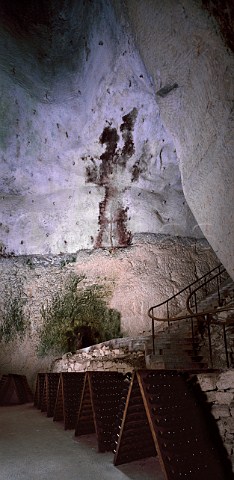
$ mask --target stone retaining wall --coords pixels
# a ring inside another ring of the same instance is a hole
[[[198,381],[202,390],[206,394],[208,403],[211,405],[211,412],[216,420],[219,430],[221,436],[229,457],[234,467],[234,369],[218,373],[202,374],[198,375]]]
[[[66,372],[101,371],[116,371],[124,373],[131,372],[135,369],[145,368],[145,350],[144,337],[142,337],[141,341],[131,338],[116,339],[79,350],[76,354],[72,355],[71,353],[64,354],[61,359],[56,360],[53,364],[52,367],[53,372]]]

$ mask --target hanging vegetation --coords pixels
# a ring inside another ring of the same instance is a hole
[[[5,290],[4,297],[4,301],[3,308],[1,313],[0,336],[0,340],[6,343],[14,340],[19,337],[22,339],[24,336],[29,326],[29,318],[24,311],[24,307],[26,303],[26,297],[23,290],[23,284],[21,280],[17,280],[17,281],[14,285],[9,287]]]
[[[104,287],[99,285],[94,284],[90,286],[82,287],[81,283],[84,278],[73,274],[69,278],[62,292],[55,294],[47,305],[41,308],[41,313],[43,320],[43,324],[39,334],[38,355],[43,356],[49,354],[61,354],[69,351],[74,352],[80,348],[121,336],[120,331],[120,313],[116,310],[109,308],[107,304],[108,293]]]

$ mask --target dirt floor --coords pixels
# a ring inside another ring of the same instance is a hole
[[[90,435],[74,438],[74,431],[64,431],[62,424],[55,422],[34,408],[32,404],[5,407],[0,407],[0,480],[129,480],[164,480],[158,459],[153,457],[116,467],[113,464],[113,453],[98,453],[96,435]]]

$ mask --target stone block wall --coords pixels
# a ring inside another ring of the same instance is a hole
[[[198,375],[198,381],[203,392],[206,394],[208,403],[211,405],[211,412],[216,420],[219,430],[221,436],[229,457],[234,467],[234,369],[230,369],[219,373],[206,373]]]
[[[52,366],[52,372],[74,372],[97,371],[115,371],[123,373],[133,372],[132,371],[137,368],[145,369],[145,338],[143,337],[140,339],[126,338],[113,340],[79,350],[75,355],[68,353],[62,356],[62,358],[55,361]]]

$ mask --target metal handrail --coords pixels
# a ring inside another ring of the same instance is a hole
[[[191,314],[180,315],[172,316],[169,315],[169,303],[187,290],[189,290],[189,294],[193,293],[192,292],[192,287],[201,282],[201,280],[205,279],[210,275],[217,270],[218,270],[218,276],[223,275],[221,274],[227,271],[224,268],[220,263],[219,265],[215,267],[211,270],[198,279],[194,281],[175,294],[164,301],[149,308],[148,312],[148,316],[153,320],[158,321],[167,321],[168,323],[168,320],[173,321],[186,318],[190,318]],[[167,316],[166,318],[156,317],[154,314],[154,310],[164,305],[167,305]],[[209,283],[209,279],[202,284],[203,285]]]
[[[192,309],[191,300],[194,295],[196,299],[196,292],[205,286],[206,288],[208,283],[220,277],[219,273],[210,278],[207,282],[204,282],[191,292],[186,301],[186,308],[191,315],[195,315],[199,314],[195,300],[194,303],[196,309],[195,313]],[[208,313],[216,313],[219,311],[225,311],[226,309],[232,309],[230,304],[230,308],[227,307],[229,306],[224,306],[226,307],[222,308],[220,293],[219,283],[217,283],[217,290],[219,301],[219,306],[215,308],[212,311],[211,309],[207,310],[208,311],[203,310],[200,312],[201,314]]]
[[[227,273],[223,266],[220,264],[195,281],[191,283],[168,299],[152,307],[148,311],[148,315],[151,319],[152,323],[152,334],[153,352],[155,355],[155,334],[154,321],[167,321],[170,326],[170,322],[179,321],[183,319],[187,320],[191,319],[192,338],[194,344],[194,328],[193,319],[207,318],[208,331],[209,335],[210,354],[211,362],[212,364],[212,353],[210,333],[210,323],[218,323],[213,320],[212,315],[223,311],[234,310],[234,304],[222,306],[221,303],[220,291],[219,286],[220,284],[219,280],[223,273]],[[197,297],[197,292],[205,287],[205,293],[207,297],[208,292],[207,285],[214,280],[217,279],[217,287],[219,302],[219,306],[215,308],[205,310],[198,312]],[[177,297],[187,290],[189,290],[189,295],[186,301],[186,306],[187,312],[185,313],[170,316],[169,311],[169,303],[173,301]],[[166,304],[167,316],[163,318],[155,317],[154,310],[162,306]],[[222,321],[224,332],[224,340],[227,363],[229,367],[226,339],[225,325]],[[191,300],[194,296],[194,305],[190,305]],[[195,306],[195,312],[191,309]],[[197,287],[192,289],[197,283]],[[218,269],[218,273],[214,273],[217,271]]]
[[[223,322],[219,320],[214,319],[213,316],[220,312],[234,310],[234,303],[232,302],[227,305],[222,306],[220,291],[219,274],[216,274],[208,280],[211,281],[217,279],[218,306],[213,308],[214,309],[210,308],[206,310],[198,311],[198,306],[195,300],[197,291],[204,286],[204,283],[191,292],[186,302],[186,307],[188,311],[191,315],[195,315],[196,318],[202,317],[203,321],[205,321],[207,326],[209,347],[209,351],[210,361],[213,369],[213,355],[212,346],[210,325],[214,324],[217,325],[222,326],[223,330],[223,336],[226,361],[227,369],[230,366],[229,361],[227,342],[226,329],[226,321]],[[194,296],[194,303],[192,304],[191,300]],[[195,312],[191,309],[195,306]]]

